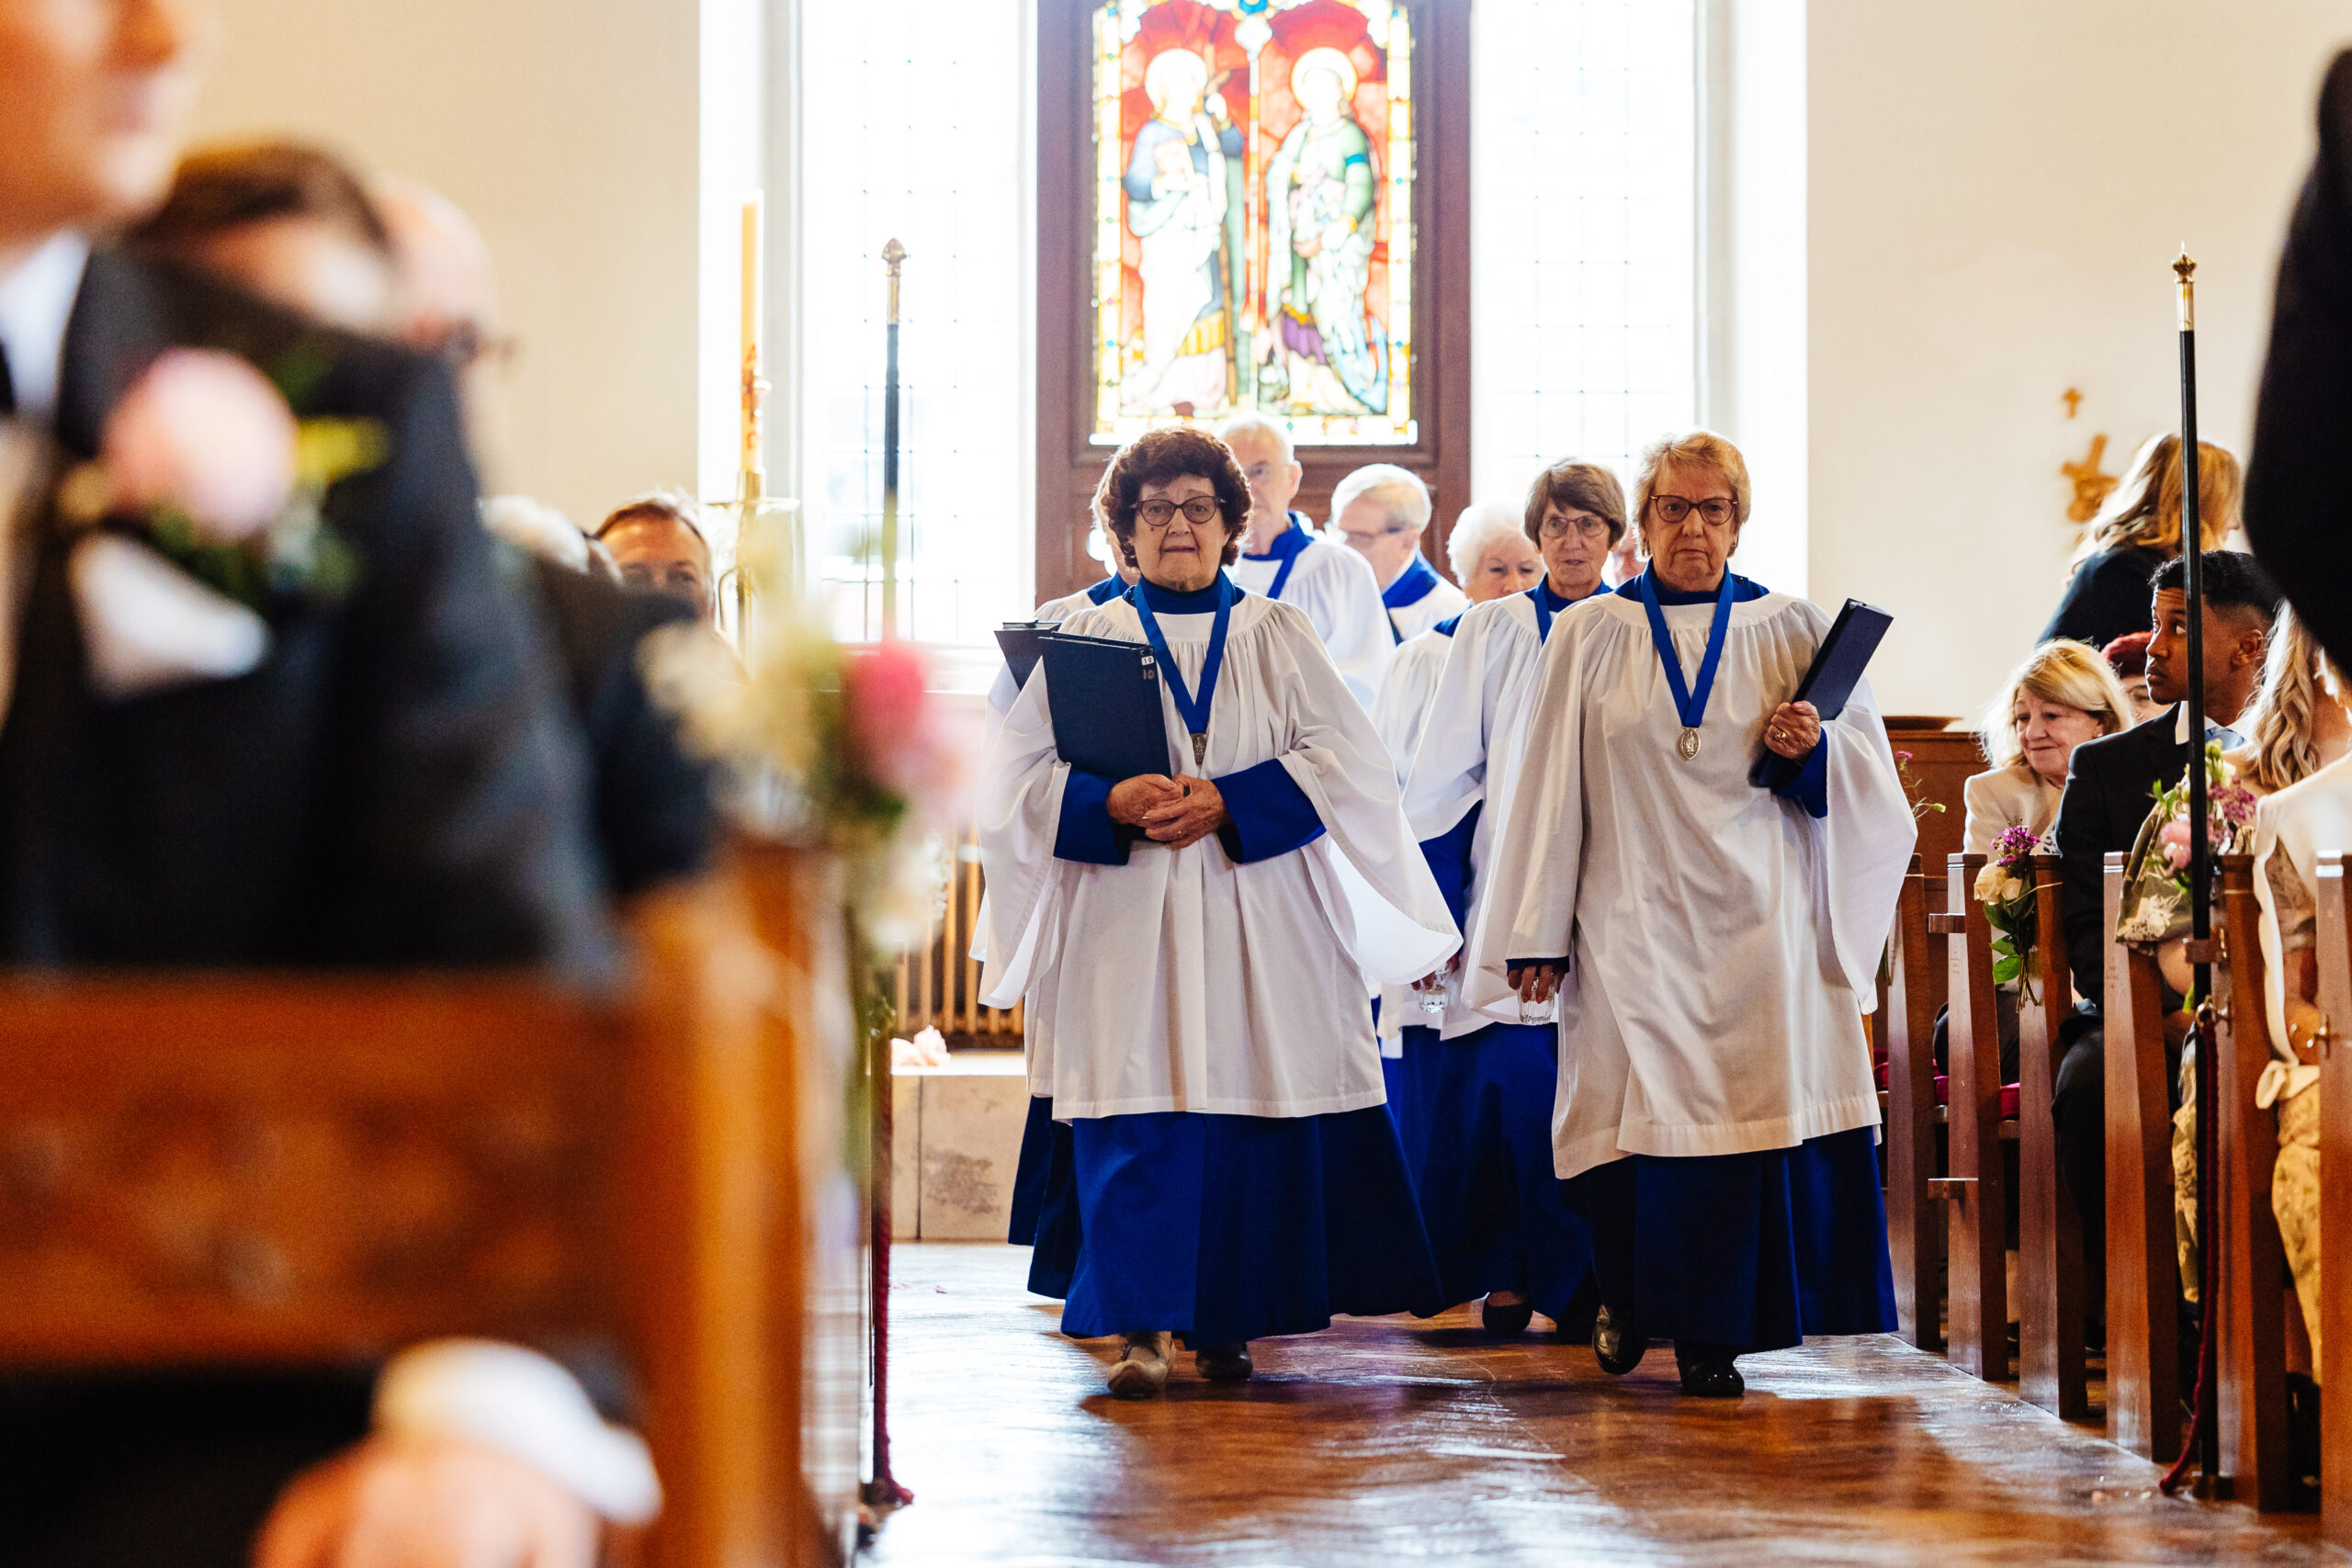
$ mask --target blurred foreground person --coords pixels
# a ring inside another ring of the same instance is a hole
[[[171,265],[91,241],[162,200],[215,26],[209,8],[149,0],[0,0],[0,496],[14,592],[0,600],[0,960],[21,965],[355,966],[534,964],[588,982],[611,975],[616,947],[598,891],[579,745],[547,640],[502,580],[481,528],[449,378],[433,362],[284,311]],[[348,1376],[119,1373],[0,1379],[0,1535],[11,1563],[244,1563],[266,1506],[288,1475],[368,1430],[370,1379]],[[490,1367],[454,1352],[406,1367],[376,1391],[379,1434],[301,1498],[294,1561],[473,1562],[487,1538],[553,1564],[592,1561],[595,1508],[641,1517],[653,1503],[641,1448],[595,1421],[568,1375],[527,1352],[497,1346]],[[581,1465],[527,1463],[458,1417],[444,1392],[489,1379],[536,1410]],[[635,1452],[634,1485],[600,1491]],[[280,263],[302,247],[262,246]]]

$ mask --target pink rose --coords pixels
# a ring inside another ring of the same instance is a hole
[[[909,644],[887,642],[871,649],[850,651],[844,662],[842,680],[847,737],[864,773],[882,787],[902,795],[918,795],[944,786],[952,762],[927,692],[927,671],[922,655]]]
[[[105,428],[100,457],[112,486],[111,509],[145,515],[164,507],[177,507],[207,542],[224,545],[246,540],[270,526],[283,513],[296,485],[297,423],[290,409],[269,380],[243,358],[214,350],[172,349],[158,357],[119,403]]]
[[[2159,829],[2159,842],[2165,859],[2176,871],[2186,869],[2189,859],[2188,829],[2185,820],[2175,818],[2165,823]]]

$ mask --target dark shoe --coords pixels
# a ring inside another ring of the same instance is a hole
[[[1603,1371],[1614,1376],[1624,1376],[1635,1368],[1643,1359],[1647,1347],[1647,1337],[1617,1321],[1605,1304],[1596,1315],[1591,1341],[1596,1359]]]
[[[1719,1345],[1677,1342],[1675,1349],[1682,1390],[1689,1396],[1716,1398],[1736,1398],[1744,1395],[1745,1382],[1734,1363],[1736,1349]]]
[[[1531,1302],[1505,1304],[1496,1303],[1490,1295],[1481,1303],[1482,1325],[1487,1334],[1498,1337],[1517,1337],[1527,1329],[1532,1320],[1534,1309]]]
[[[1206,1381],[1213,1382],[1231,1382],[1250,1380],[1255,1369],[1248,1346],[1247,1342],[1194,1348],[1196,1369]]]

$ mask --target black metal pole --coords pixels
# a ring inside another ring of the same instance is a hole
[[[899,521],[900,437],[899,333],[899,270],[906,253],[896,238],[886,245],[883,255],[888,269],[888,296],[884,416],[883,505],[880,548],[883,576],[882,597],[882,637],[888,641],[899,636],[898,570],[900,541]]]

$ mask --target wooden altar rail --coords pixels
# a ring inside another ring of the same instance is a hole
[[[2317,861],[2317,915],[2318,1003],[2328,1022],[2329,1040],[2324,1046],[2318,1091],[2321,1095],[2322,1316],[2317,1378],[2323,1389],[2352,1390],[2352,1292],[2343,1288],[2352,1274],[2352,856],[2324,853]],[[2338,1547],[2352,1548],[2352,1398],[2322,1396],[2322,1521],[2324,1537]]]
[[[958,840],[947,896],[925,939],[896,962],[893,994],[899,1035],[909,1038],[924,1027],[935,1027],[956,1043],[1016,1046],[1023,1043],[1023,1009],[999,1010],[980,1005],[981,965],[970,956],[981,916],[985,886],[978,857],[977,825],[967,825]]]
[[[834,894],[820,865],[772,852],[755,874],[651,897],[634,927],[640,980],[628,1005],[600,1005],[518,976],[226,974],[0,976],[0,1367],[21,1369],[338,1365],[439,1335],[484,1335],[541,1344],[592,1336],[626,1349],[646,1392],[642,1419],[668,1502],[648,1546],[661,1568],[837,1562],[841,1509],[820,1504],[805,1482],[824,1433],[804,1413],[811,1248],[807,1173],[827,1160],[804,1136],[839,1112],[809,1068],[838,1056],[840,953],[820,908]]]
[[[2154,958],[2112,939],[2122,902],[2125,854],[2113,851],[2104,861],[2103,929],[2108,932],[2103,1011],[2104,1030],[2108,1435],[2112,1441],[2144,1458],[2168,1465],[2178,1454],[2181,1439],[2177,1300],[2179,1288],[2174,1226],[2170,1107],[2162,1016],[2162,990]]]
[[[1900,1337],[1923,1349],[1940,1348],[1942,1278],[1946,1245],[1943,1217],[1930,1189],[1939,1168],[1938,1129],[1941,1121],[1934,1086],[1933,1026],[1948,988],[1943,938],[1928,931],[1928,911],[1942,897],[1941,881],[1927,878],[1916,855],[1902,885],[1888,959],[1888,984],[1877,1013],[1888,1067],[1885,1098],[1887,1224]]]

